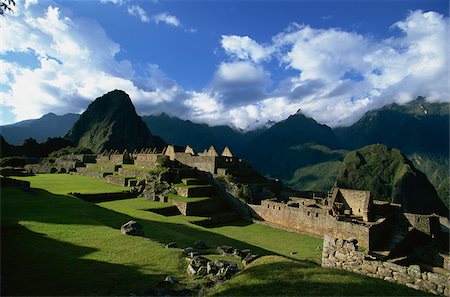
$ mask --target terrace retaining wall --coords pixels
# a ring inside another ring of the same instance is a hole
[[[449,277],[437,273],[421,271],[421,267],[417,265],[403,266],[390,262],[380,261],[370,259],[362,252],[357,251],[356,240],[352,239],[347,240],[337,239],[326,235],[324,239],[322,257],[322,267],[331,268],[343,269],[376,278],[383,279],[387,281],[402,284],[414,289],[423,291],[438,295],[450,296]]]

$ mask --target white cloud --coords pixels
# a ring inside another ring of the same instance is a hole
[[[151,20],[150,19],[147,15],[146,11],[141,7],[138,5],[130,5],[132,6],[128,6],[127,10],[129,14],[135,16],[139,18],[141,22],[147,23]]]
[[[228,36],[223,34],[222,36],[221,44],[225,51],[230,54],[240,59],[246,59],[251,60],[255,62],[259,62],[268,58],[269,58],[273,51],[272,49],[260,45],[255,41],[247,36],[238,36],[234,35]]]
[[[160,13],[152,17],[153,21],[157,24],[161,23],[165,23],[165,24],[177,27],[181,26],[181,23],[177,17],[169,14],[166,12],[162,12],[164,13]]]
[[[448,69],[449,48],[447,43],[449,31],[449,20],[436,12],[424,12],[419,10],[410,13],[405,19],[394,24],[392,28],[401,32],[398,36],[380,40],[335,28],[329,29],[316,29],[306,25],[292,24],[283,32],[273,37],[269,45],[261,45],[247,36],[222,36],[222,46],[231,58],[255,62],[260,64],[272,58],[278,59],[285,67],[298,71],[298,76],[285,79],[279,83],[275,91],[266,97],[281,96],[285,101],[285,117],[298,107],[318,121],[333,126],[348,125],[354,122],[367,110],[380,107],[393,102],[404,103],[424,95],[433,101],[449,101],[448,82],[449,78]],[[256,106],[260,111],[264,110],[263,103]],[[257,120],[248,115],[249,122]],[[242,109],[239,114],[243,116]]]
[[[216,97],[221,99],[223,103],[229,106],[233,106],[246,104],[264,99],[266,96],[266,88],[270,83],[269,74],[260,66],[244,61],[238,61],[240,62],[222,63],[220,64],[215,74],[208,91]]]
[[[15,17],[0,19],[1,27],[6,26],[12,30],[4,30],[5,42],[0,43],[0,55],[9,52],[30,52],[35,54],[38,66],[34,68],[5,61],[0,62],[0,77],[2,81],[2,89],[0,95],[3,105],[11,107],[17,121],[32,118],[36,118],[48,112],[62,113],[71,112],[82,112],[90,101],[113,89],[121,89],[127,92],[141,112],[157,109],[161,110],[161,105],[176,106],[173,101],[178,99],[183,100],[187,96],[184,90],[154,67],[149,68],[148,77],[137,78],[130,62],[126,60],[116,61],[116,56],[120,51],[120,46],[108,38],[104,31],[97,23],[65,17],[57,7],[48,6],[43,16],[35,15],[29,11],[19,17]]]
[[[30,6],[38,4],[38,0],[26,0],[24,5],[25,9],[29,9]]]
[[[105,4],[108,3],[114,4],[117,5],[121,5],[127,2],[127,0],[100,0],[100,2]]]
[[[67,17],[56,7],[49,6],[43,15],[34,4],[8,18],[0,18],[0,26],[9,28],[2,31],[0,54],[11,52],[28,53],[36,57],[36,68],[0,60],[1,104],[12,109],[17,121],[32,118],[36,118],[48,112],[62,113],[83,111],[93,99],[113,89],[122,89],[128,93],[141,114],[157,113],[164,111],[184,119],[213,124],[230,124],[242,129],[252,129],[261,126],[270,121],[279,121],[300,110],[320,122],[333,126],[350,124],[356,120],[366,111],[393,102],[403,103],[420,96],[426,96],[433,101],[449,101],[448,82],[448,46],[449,20],[438,13],[417,11],[412,12],[404,19],[394,24],[391,30],[399,30],[394,37],[380,40],[340,29],[318,29],[305,25],[294,24],[272,38],[270,44],[260,44],[248,36],[222,36],[221,43],[231,60],[220,62],[209,83],[202,90],[185,90],[166,74],[156,65],[148,65],[147,72],[141,76],[137,76],[130,61],[117,59],[121,50],[120,45],[110,39],[96,22]],[[276,81],[266,68],[269,60],[278,61],[281,72],[287,67],[297,73]],[[180,23],[172,20],[173,26],[183,27]],[[154,22],[153,16],[149,16],[149,21]]]

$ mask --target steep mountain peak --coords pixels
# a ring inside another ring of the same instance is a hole
[[[124,91],[118,90],[114,90],[94,100],[88,107],[71,129],[66,136],[68,138],[80,146],[89,148],[95,151],[101,151],[105,149],[132,150],[147,147],[161,147],[165,144],[160,138],[152,135],[142,119],[138,116],[130,98]]]
[[[388,147],[381,144],[373,144],[348,153],[340,167],[336,181],[336,185],[340,187],[364,190],[369,190],[374,198],[380,200],[386,200],[392,202],[401,203],[403,208],[409,212],[423,214],[430,214],[434,213],[445,216],[448,216],[448,210],[438,196],[436,191],[427,178],[425,174],[415,168],[412,162],[407,158],[397,149]]]

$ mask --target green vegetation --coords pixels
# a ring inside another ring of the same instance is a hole
[[[184,202],[193,202],[206,201],[212,199],[209,197],[186,197],[175,194],[168,194],[167,196],[169,199],[176,200]]]
[[[186,274],[186,262],[180,249],[165,249],[164,244],[175,241],[180,248],[191,246],[198,240],[203,240],[211,248],[206,251],[208,259],[222,258],[214,253],[217,245],[228,245],[242,249],[249,248],[254,253],[264,256],[235,277],[216,288],[211,295],[373,295],[424,295],[408,288],[346,272],[320,268],[317,264],[320,260],[322,239],[276,229],[245,221],[237,221],[225,226],[206,228],[188,222],[203,219],[202,217],[164,216],[147,210],[156,208],[167,207],[167,203],[154,202],[141,198],[122,200],[93,204],[72,197],[58,194],[71,191],[82,192],[87,188],[99,190],[101,180],[87,177],[53,174],[25,178],[31,181],[33,186],[42,188],[26,193],[16,189],[2,189],[1,212],[2,287],[4,295],[115,295],[144,294],[145,290],[153,288],[168,275],[175,276],[180,282],[178,288],[191,288],[199,282]],[[132,218],[143,225],[146,237],[123,236],[119,230],[120,226]],[[61,186],[71,179],[70,188],[64,190]]]
[[[304,167],[296,170],[292,178],[286,183],[291,187],[296,190],[303,191],[315,191],[326,192],[330,190],[334,184],[338,173],[339,168],[343,161],[329,161],[327,162],[320,163],[313,165]]]
[[[380,295],[389,296],[401,295],[408,296],[422,296],[427,294],[409,288],[390,283],[377,279],[355,275],[346,271],[329,269],[323,269],[311,263],[305,262],[298,262],[277,256],[271,256],[258,259],[254,262],[245,270],[221,286],[217,287],[210,292],[210,296],[328,296],[361,296],[365,295],[372,296]]]
[[[80,147],[88,147],[97,152],[112,149],[122,151],[126,149],[129,151],[145,147],[156,147],[161,148],[165,143],[158,137],[153,136],[146,125],[137,114],[129,96],[125,92],[118,90],[114,90],[98,98],[88,106],[87,110],[82,114],[65,136]]]
[[[17,179],[26,180],[31,182],[31,187],[36,188],[44,189],[54,194],[66,194],[71,192],[86,193],[103,193],[116,192],[130,189],[129,188],[108,184],[102,179],[98,179],[85,176],[64,174],[41,174],[30,177],[16,177]]]
[[[348,153],[339,169],[339,172],[336,181],[337,186],[345,188],[369,190],[373,198],[392,202],[401,203],[403,208],[407,211],[411,211],[416,213],[429,214],[434,213],[442,215],[448,215],[448,211],[445,206],[439,198],[436,191],[425,175],[416,169],[410,161],[397,149],[391,149],[383,145],[378,144],[376,145],[370,145],[358,150]]]
[[[243,184],[238,190],[237,193],[237,197],[241,199],[242,199],[248,203],[251,202],[252,198],[252,193],[250,188],[247,184]]]
[[[0,167],[4,167],[8,166],[15,167],[22,167],[26,165],[27,163],[27,161],[25,157],[4,157],[0,159]]]

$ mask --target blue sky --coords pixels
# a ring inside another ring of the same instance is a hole
[[[92,100],[112,89],[119,88],[129,93],[140,115],[164,112],[185,119],[212,124],[226,124],[242,129],[254,129],[270,121],[282,120],[299,109],[319,122],[334,126],[348,125],[356,121],[365,111],[395,102],[405,103],[419,96],[427,96],[430,101],[448,101],[448,1],[434,0],[420,1],[161,1],[104,0],[94,1],[55,1],[30,0],[18,2],[15,13],[0,20],[1,32],[4,41],[0,45],[0,123],[4,124],[40,116],[46,113],[82,112]]]

